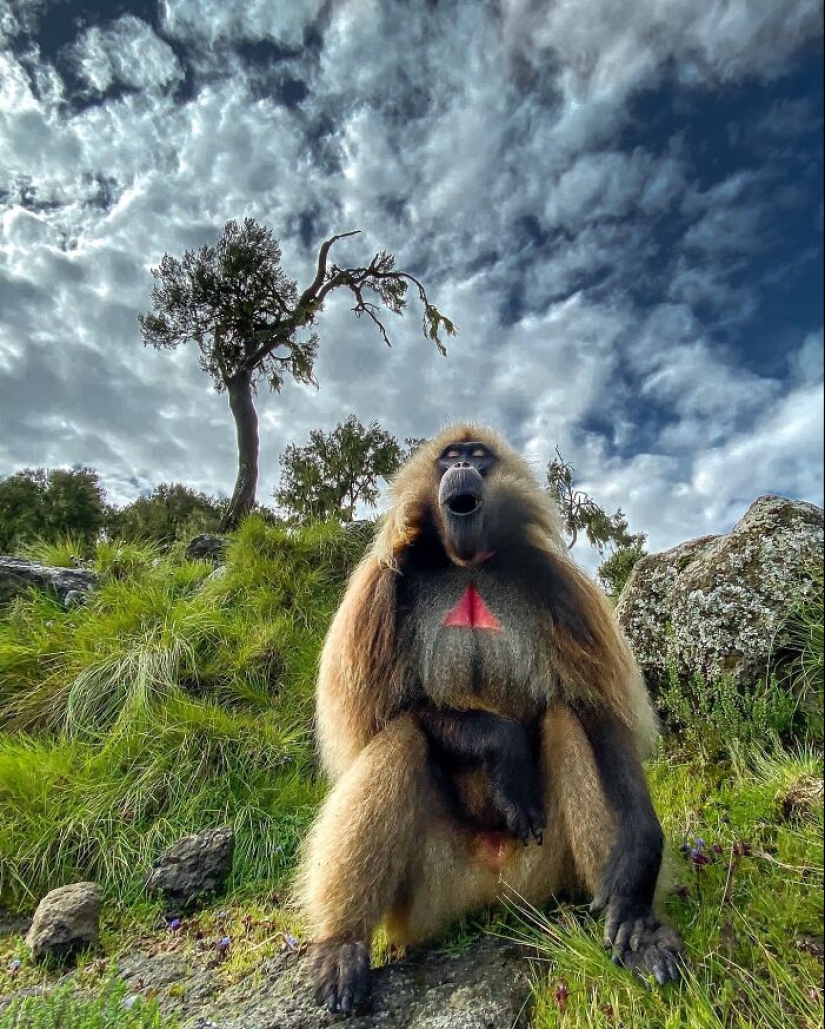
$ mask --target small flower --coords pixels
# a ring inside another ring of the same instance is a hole
[[[699,849],[696,848],[691,851],[690,858],[691,862],[696,866],[702,866],[710,864],[711,859]]]
[[[284,932],[284,942],[287,948],[292,951],[296,950],[298,947],[298,940],[293,935],[288,932]]]
[[[231,944],[231,939],[227,936],[223,936],[217,943],[217,948],[221,953],[225,953],[229,948]]]
[[[228,912],[225,910],[223,910],[218,913],[217,918],[219,921],[223,921],[227,920],[228,916]]]
[[[133,994],[126,997],[123,1001],[123,1006],[126,1010],[130,1010],[133,1008],[140,998],[140,994]]]
[[[173,918],[173,919],[169,921],[167,928],[172,932],[176,932],[180,929],[182,924],[181,919],[177,918]]]
[[[569,996],[569,988],[567,982],[562,979],[558,983],[554,992],[554,998],[559,1009],[563,1014],[566,1010]]]
[[[721,855],[723,852],[723,848],[719,843],[715,843],[711,849],[714,854]]]
[[[10,962],[9,971],[11,975],[15,976],[21,967],[21,960],[15,959]]]
[[[703,850],[706,846],[705,840],[698,836],[695,840],[695,849],[699,850]]]

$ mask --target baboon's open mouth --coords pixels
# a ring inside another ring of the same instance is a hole
[[[452,498],[447,502],[447,506],[451,513],[455,515],[462,516],[473,514],[481,505],[481,499],[469,493],[463,493]]]

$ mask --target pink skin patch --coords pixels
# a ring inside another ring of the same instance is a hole
[[[515,844],[512,838],[502,833],[493,831],[486,831],[475,834],[476,857],[484,864],[495,872],[500,872],[514,852]]]
[[[474,585],[470,584],[456,606],[446,615],[442,625],[447,626],[477,628],[496,630],[501,630],[501,626],[499,621],[486,605]]]

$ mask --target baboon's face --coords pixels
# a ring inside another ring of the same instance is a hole
[[[459,565],[475,564],[490,555],[485,522],[485,506],[488,499],[487,476],[496,464],[497,457],[486,444],[476,441],[456,441],[445,447],[437,458],[436,466],[439,477],[438,505],[446,552]]]

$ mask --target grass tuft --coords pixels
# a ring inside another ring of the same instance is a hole
[[[62,985],[46,994],[13,999],[7,1009],[0,1014],[0,1029],[176,1029],[178,1022],[162,1016],[155,1001],[136,994],[128,994],[122,982],[113,977],[97,996],[86,995],[73,983]]]

